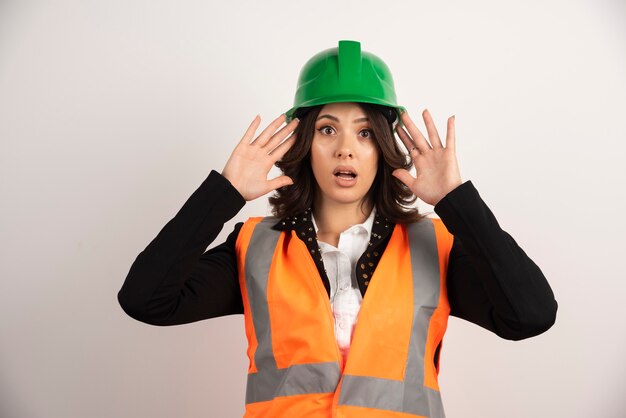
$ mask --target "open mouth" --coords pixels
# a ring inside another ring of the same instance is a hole
[[[343,179],[351,180],[356,178],[357,177],[357,173],[355,169],[351,166],[349,165],[341,165],[336,167],[333,173],[334,176]]]
[[[333,174],[337,177],[345,179],[352,179],[356,178],[357,175],[356,174],[351,172],[340,171]]]

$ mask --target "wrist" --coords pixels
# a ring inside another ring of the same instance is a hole
[[[444,192],[435,199],[434,198],[434,203],[431,205],[435,206],[442,200],[450,193],[457,188],[463,183],[461,179],[458,180],[444,190]]]

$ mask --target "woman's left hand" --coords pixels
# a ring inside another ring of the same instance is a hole
[[[446,141],[445,148],[440,139],[429,111],[425,109],[422,115],[424,119],[430,142],[425,138],[405,111],[401,114],[401,120],[406,129],[398,124],[395,129],[407,149],[416,169],[416,175],[415,179],[406,169],[395,169],[392,174],[401,181],[419,198],[429,204],[434,206],[448,193],[463,183],[461,178],[455,152],[455,134],[454,115],[448,119]]]

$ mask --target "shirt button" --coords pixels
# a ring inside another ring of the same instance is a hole
[[[339,327],[342,329],[346,328],[345,327],[345,323],[342,319],[340,322],[339,320]]]

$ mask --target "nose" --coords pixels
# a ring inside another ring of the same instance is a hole
[[[341,138],[337,143],[337,148],[335,152],[335,156],[339,158],[343,158],[347,156],[347,157],[352,158],[354,157],[354,145],[352,141],[351,135],[346,135],[344,134],[339,136]]]

